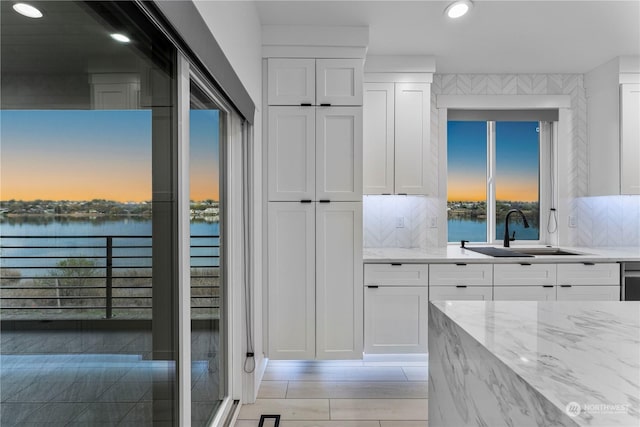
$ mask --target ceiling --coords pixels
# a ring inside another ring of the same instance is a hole
[[[370,26],[368,54],[435,55],[438,73],[584,73],[617,56],[624,55],[640,55],[640,0],[613,1],[609,0],[596,1],[514,0],[507,1],[475,0],[473,9],[464,17],[454,21],[445,17],[443,11],[450,2],[430,0],[422,1],[277,1],[257,0],[256,4],[262,25]]]

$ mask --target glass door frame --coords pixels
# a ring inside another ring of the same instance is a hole
[[[243,125],[243,119],[203,74],[179,50],[177,63],[178,99],[178,169],[179,189],[178,193],[179,289],[179,353],[178,357],[179,383],[179,411],[180,425],[191,425],[191,346],[190,251],[190,184],[189,145],[190,133],[189,120],[191,95],[190,88],[191,81],[218,105],[221,114],[220,126],[226,129],[224,141],[220,140],[220,226],[221,244],[220,252],[222,279],[226,288],[221,303],[227,310],[222,310],[224,330],[227,388],[227,393],[210,425],[215,426],[221,425],[241,398],[242,388],[242,331],[243,253],[243,216],[242,189],[242,147],[248,127]]]

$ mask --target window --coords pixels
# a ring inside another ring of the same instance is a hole
[[[541,123],[537,121],[463,121],[453,120],[448,122],[447,152],[448,180],[448,242],[467,240],[473,242],[491,242],[503,240],[504,234],[504,223],[507,212],[515,208],[523,212],[530,226],[526,228],[520,215],[510,215],[510,236],[518,240],[540,241],[540,196],[541,144],[540,133]]]

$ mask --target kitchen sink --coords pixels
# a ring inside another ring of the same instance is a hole
[[[524,257],[547,256],[568,256],[582,255],[584,254],[563,250],[564,249],[550,247],[548,248],[540,248],[512,247],[508,248],[494,247],[465,247],[465,249],[494,257]]]
[[[523,248],[514,247],[507,249],[520,254],[535,256],[566,256],[584,255],[582,254],[564,250],[559,248]]]

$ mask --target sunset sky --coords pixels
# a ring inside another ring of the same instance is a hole
[[[496,199],[508,201],[538,201],[539,176],[538,178],[539,160],[537,122],[497,122],[496,127]],[[487,160],[486,137],[486,122],[465,122],[449,121],[448,126],[448,201],[486,201],[486,166]]]
[[[103,199],[119,201],[151,201],[151,110],[130,110],[122,111],[100,110],[5,110],[0,113],[0,200],[32,200],[36,199],[55,200],[80,200]],[[191,139],[193,168],[191,173],[192,199],[218,198],[218,112],[200,111],[192,112]]]

